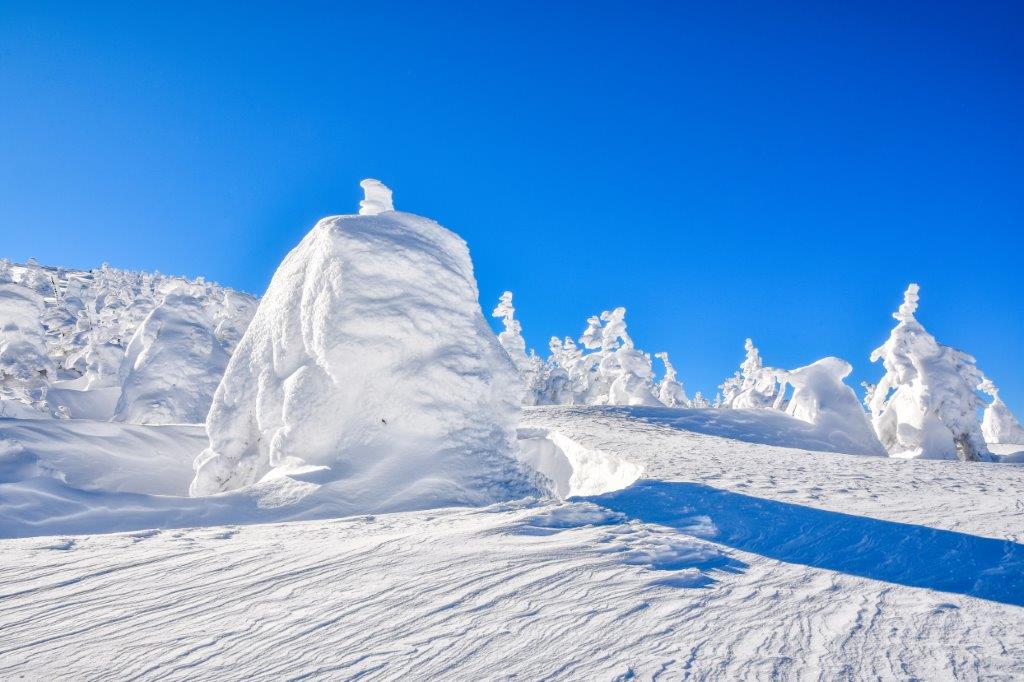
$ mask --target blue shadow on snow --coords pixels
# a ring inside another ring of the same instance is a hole
[[[684,532],[695,527],[696,517],[709,516],[718,529],[711,541],[743,551],[786,562],[821,568],[886,582],[971,596],[1011,605],[1024,606],[1024,545],[1010,541],[993,539],[917,525],[886,521],[749,496],[696,483],[641,480],[626,489],[585,499],[639,521],[664,525]]]

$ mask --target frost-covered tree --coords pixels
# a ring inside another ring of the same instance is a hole
[[[665,405],[671,407],[686,407],[691,404],[687,397],[682,383],[678,381],[676,371],[670,360],[667,352],[660,352],[655,354],[655,357],[661,360],[665,368],[664,375],[658,386],[658,399]]]
[[[978,388],[992,397],[992,402],[985,408],[982,424],[982,433],[987,443],[993,443],[1024,444],[1024,428],[999,396],[999,391],[992,381],[986,379]]]
[[[560,405],[574,403],[574,397],[571,379],[566,368],[571,362],[575,350],[575,355],[581,355],[570,338],[565,340],[571,345],[567,346],[556,337],[551,337],[549,344],[549,357],[542,365],[542,399],[538,400],[538,404]]]
[[[871,354],[871,362],[882,361],[886,373],[871,393],[870,406],[874,428],[880,441],[892,455],[973,461],[992,459],[983,437],[977,415],[983,404],[976,389],[985,380],[973,357],[963,351],[938,343],[915,318],[919,300],[919,285],[911,283],[905,292],[903,302],[893,316],[898,322],[886,342]]]
[[[42,416],[48,412],[45,401],[48,388],[55,375],[55,367],[47,352],[44,330],[40,321],[44,300],[35,290],[14,282],[12,268],[9,262],[0,260],[0,400],[13,402],[37,412]],[[11,410],[3,409],[0,405],[0,414],[11,414]]]
[[[711,407],[712,405],[703,395],[701,391],[697,391],[691,403],[691,407],[698,409],[706,409]]]
[[[529,365],[529,357],[527,353],[525,341],[522,336],[522,330],[521,323],[514,318],[516,310],[513,304],[513,292],[505,291],[500,295],[499,302],[492,312],[492,317],[502,319],[504,330],[498,334],[498,340],[509,356],[518,371],[522,374],[526,371]]]
[[[777,370],[773,368],[764,366],[759,351],[749,337],[744,344],[746,355],[737,372],[720,386],[722,393],[721,406],[735,409],[768,408],[776,406]]]
[[[499,343],[505,350],[522,380],[524,387],[523,405],[550,404],[548,395],[551,389],[546,384],[544,362],[531,350],[528,354],[522,332],[521,324],[515,317],[516,310],[513,304],[513,295],[511,291],[504,291],[499,299],[499,303],[492,312],[492,317],[502,319],[504,330],[498,334]]]
[[[596,370],[592,372],[590,404],[656,406],[660,404],[655,395],[652,364],[650,355],[635,348],[634,343],[627,331],[624,306],[609,311],[602,312],[596,326],[593,317],[588,320],[588,326],[580,340],[588,348],[599,347],[593,358],[588,364]]]

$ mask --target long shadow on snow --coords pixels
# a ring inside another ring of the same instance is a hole
[[[626,489],[586,499],[636,520],[668,526],[684,532],[695,527],[698,516],[709,515],[717,528],[715,536],[706,538],[726,546],[786,562],[822,568],[881,581],[967,595],[1017,606],[1024,606],[1024,545],[951,531],[851,515],[744,495],[695,483],[642,480]]]

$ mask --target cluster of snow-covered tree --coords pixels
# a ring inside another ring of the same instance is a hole
[[[876,451],[896,456],[975,460],[991,459],[986,443],[1024,443],[1024,429],[999,397],[997,388],[977,367],[973,356],[937,342],[916,319],[919,286],[911,283],[894,318],[898,321],[888,340],[871,354],[872,363],[881,361],[885,373],[878,385],[865,385],[864,406],[844,380],[853,371],[849,362],[830,356],[804,367],[788,370],[766,366],[751,339],[745,340],[746,355],[736,373],[721,384],[719,393],[710,401],[699,392],[689,399],[666,352],[654,353],[665,369],[657,381],[651,354],[637,349],[626,327],[624,307],[591,317],[577,342],[570,338],[551,337],[547,359],[526,348],[510,291],[503,294],[492,316],[502,319],[504,330],[497,335],[524,382],[524,405],[606,405],[778,410],[832,432],[864,452]],[[992,397],[986,405],[981,394]]]
[[[40,266],[33,260],[21,265],[0,259],[0,416],[41,417],[68,417],[71,410],[63,402],[69,391],[103,393],[116,420],[137,423],[202,422],[229,357],[248,325],[258,302],[252,297],[201,279],[190,280],[153,273],[123,271],[106,266],[88,272]]]

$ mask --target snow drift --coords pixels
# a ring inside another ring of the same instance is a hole
[[[515,460],[515,430],[519,407],[519,381],[508,358],[483,318],[466,242],[434,221],[391,209],[390,191],[374,181],[363,181],[367,196],[360,214],[323,218],[281,264],[230,362],[216,393],[206,424],[211,446],[197,458],[191,494],[203,496],[285,476],[328,485],[332,496],[364,511],[420,508],[449,504],[480,504],[537,493],[532,477]]]

